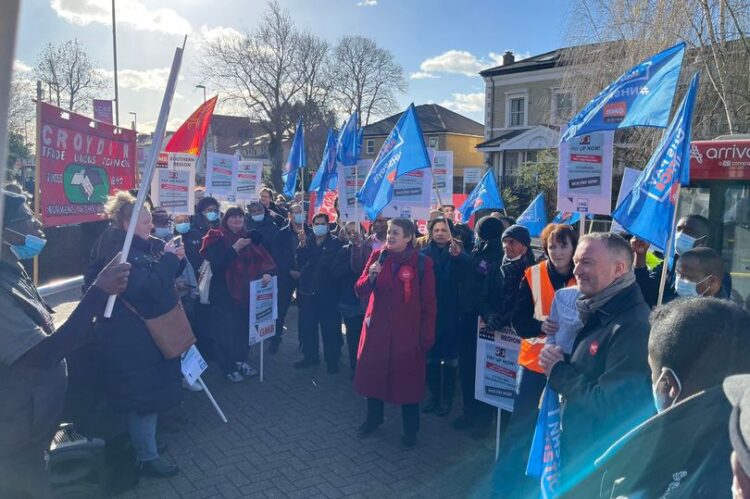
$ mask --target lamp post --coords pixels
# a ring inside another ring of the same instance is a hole
[[[207,90],[205,85],[199,84],[200,85],[196,85],[195,88],[199,88],[203,90],[203,101],[205,104],[206,100],[206,90]]]
[[[129,114],[133,116],[133,130],[136,130],[137,132],[137,113],[135,112],[129,112]]]

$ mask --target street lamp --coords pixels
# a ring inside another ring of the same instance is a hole
[[[133,116],[133,130],[136,130],[137,132],[137,113],[135,112],[129,112],[129,114]]]
[[[196,84],[195,88],[199,88],[203,90],[203,101],[205,104],[206,100],[206,86],[201,84],[197,85]]]

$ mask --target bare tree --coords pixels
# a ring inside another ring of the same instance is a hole
[[[31,120],[35,126],[34,116],[35,110],[32,100],[34,96],[33,84],[30,80],[14,75],[11,84],[11,90],[9,106],[8,126],[10,131],[16,133],[29,132],[23,129],[27,121]]]
[[[281,179],[283,159],[283,141],[293,133],[295,122],[314,103],[317,107],[327,96],[323,67],[328,49],[325,42],[309,34],[300,34],[287,11],[283,10],[277,1],[269,2],[259,26],[253,31],[246,31],[240,35],[227,35],[206,41],[202,49],[200,64],[202,73],[214,86],[223,89],[227,100],[239,105],[251,118],[259,120],[270,136],[269,153],[272,163],[272,183],[277,189],[281,187]]]
[[[94,69],[94,65],[81,42],[75,39],[67,41],[60,45],[47,44],[45,48],[38,57],[34,72],[37,79],[41,81],[50,93],[50,98],[54,100],[57,106],[66,108],[73,111],[85,109],[90,106],[90,100],[96,96],[107,84],[99,73]]]
[[[338,43],[334,50],[333,65],[335,98],[340,110],[347,113],[358,112],[362,126],[369,124],[371,118],[386,116],[397,109],[395,94],[405,92],[408,87],[402,67],[396,63],[391,52],[378,46],[373,40],[362,36],[345,36]]]

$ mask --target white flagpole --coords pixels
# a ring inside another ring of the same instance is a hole
[[[181,65],[183,53],[187,37],[186,35],[182,47],[176,48],[168,82],[163,99],[147,162],[144,166],[143,176],[142,176],[135,205],[133,209],[122,251],[121,263],[126,263],[137,222],[152,180],[158,155],[161,149],[177,80]],[[104,315],[105,319],[111,317],[117,295],[111,295],[108,300]]]
[[[264,378],[264,351],[263,344],[262,340],[259,344],[260,346],[260,368],[259,379],[261,383],[263,382]]]
[[[203,382],[202,377],[198,377],[197,381],[203,389],[216,411],[219,416],[224,423],[227,423],[228,421],[226,417],[216,401],[215,400],[204,381]]]

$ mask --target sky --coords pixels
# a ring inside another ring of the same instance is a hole
[[[319,36],[334,44],[343,36],[354,34],[370,37],[380,46],[391,51],[407,76],[409,89],[397,98],[404,109],[409,104],[437,103],[483,123],[484,84],[477,71],[499,65],[501,54],[511,49],[519,58],[554,50],[563,45],[568,20],[566,13],[571,0],[280,0],[281,6],[288,11],[298,28]],[[184,35],[188,35],[185,56],[170,116],[169,129],[175,129],[203,100],[203,91],[194,86],[204,82],[196,64],[201,40],[232,30],[243,32],[256,26],[266,6],[266,0],[116,0],[120,123],[129,126],[135,112],[139,131],[152,131],[155,125],[175,47],[181,45]],[[16,51],[16,72],[29,75],[38,55],[47,43],[58,44],[76,37],[83,43],[95,65],[111,78],[113,67],[111,17],[111,0],[23,0]],[[101,98],[114,97],[114,89],[110,86]],[[208,85],[208,96],[215,94]]]

